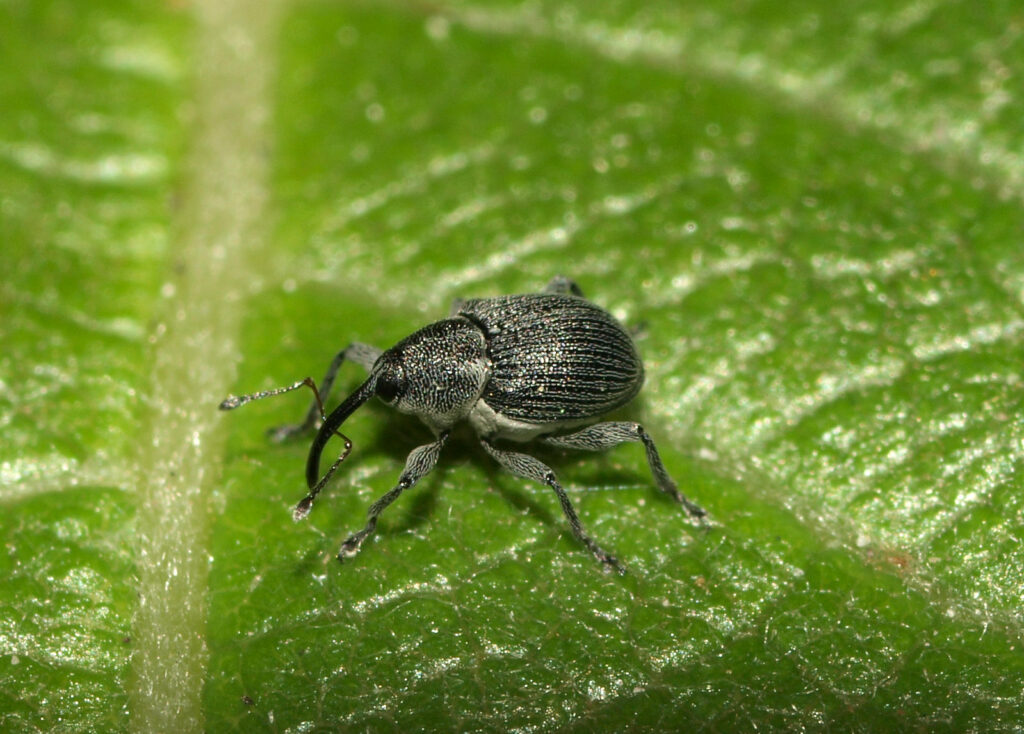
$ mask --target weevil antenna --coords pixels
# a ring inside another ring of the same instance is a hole
[[[311,377],[307,377],[289,386],[240,396],[230,395],[220,403],[219,409],[225,411],[235,409],[250,402],[278,395],[299,389],[305,386],[309,387],[313,391],[321,419],[324,415],[324,408],[320,393],[317,388],[316,384]]]
[[[298,504],[293,512],[295,519],[300,519],[308,513],[314,500],[341,463],[346,459],[352,448],[351,441],[338,430],[347,418],[375,394],[375,379],[371,377],[367,380],[327,417],[319,429],[312,443],[307,461],[306,472],[307,484],[311,491]],[[335,433],[345,441],[345,449],[321,478],[320,474],[320,461],[323,450],[330,439]]]

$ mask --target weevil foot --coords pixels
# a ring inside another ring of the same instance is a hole
[[[677,501],[684,506],[689,515],[695,518],[704,518],[707,514],[706,510],[677,492]]]
[[[371,516],[366,527],[362,530],[351,535],[342,545],[337,556],[339,561],[344,562],[345,560],[354,556],[359,552],[362,542],[374,531],[376,524],[376,516]]]
[[[343,562],[357,555],[360,549],[363,538],[356,534],[348,538],[342,545],[337,555],[338,561]]]
[[[684,507],[688,515],[696,520],[698,525],[705,529],[709,526],[708,515],[707,511],[684,496],[680,492],[678,500]]]
[[[314,500],[313,496],[307,495],[296,505],[293,511],[293,520],[299,521],[305,518],[309,513]]]
[[[626,573],[625,569],[614,556],[609,555],[603,551],[598,550],[594,552],[595,557],[604,564],[605,569],[610,572],[614,571],[621,575]]]

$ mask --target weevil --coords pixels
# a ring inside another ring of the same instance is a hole
[[[632,401],[644,382],[644,368],[630,335],[609,313],[587,300],[574,282],[558,275],[539,293],[454,301],[449,317],[425,326],[386,351],[356,341],[335,354],[319,387],[308,377],[289,386],[225,399],[219,409],[230,410],[249,402],[309,386],[315,395],[303,422],[272,429],[271,434],[276,441],[317,428],[306,463],[307,494],[293,509],[296,521],[306,516],[319,493],[351,451],[352,443],[338,429],[361,406],[375,396],[401,412],[417,416],[431,429],[436,439],[411,451],[397,484],[368,508],[366,527],[347,537],[338,554],[339,561],[354,556],[375,528],[380,514],[405,491],[429,473],[434,467],[455,423],[468,419],[487,454],[513,474],[545,484],[555,492],[575,537],[603,564],[621,570],[617,560],[587,535],[569,498],[551,468],[532,456],[495,443],[523,443],[535,440],[554,447],[592,451],[604,451],[625,442],[642,442],[657,487],[699,518],[706,512],[681,493],[664,466],[653,439],[638,422],[600,420],[603,415]],[[366,369],[369,377],[326,417],[323,406],[341,366],[348,360]],[[320,474],[321,453],[334,434],[344,440],[344,450],[324,474]]]

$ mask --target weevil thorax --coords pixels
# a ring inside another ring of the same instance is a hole
[[[444,430],[468,416],[489,381],[491,364],[486,352],[486,340],[479,328],[465,318],[452,318],[433,323],[412,334],[381,355],[372,369],[376,395],[401,412],[416,415],[435,430]]]

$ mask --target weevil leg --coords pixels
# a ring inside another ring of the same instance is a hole
[[[533,457],[522,453],[499,449],[482,438],[481,442],[485,450],[505,469],[518,476],[546,484],[553,489],[558,497],[563,511],[568,520],[575,537],[588,548],[599,561],[621,572],[623,571],[617,560],[603,549],[585,533],[577,514],[564,489],[557,480],[555,473],[545,464]]]
[[[450,308],[448,316],[450,318],[457,316],[460,312],[466,303],[466,299],[462,298],[455,298],[452,302]]]
[[[559,447],[595,451],[607,450],[625,442],[643,442],[645,449],[648,463],[659,489],[672,497],[686,508],[690,515],[697,517],[706,516],[706,511],[683,495],[665,468],[653,440],[640,424],[633,422],[604,422],[593,425],[571,434],[560,436],[550,436],[540,439],[546,444]]]
[[[584,294],[576,282],[564,276],[557,275],[546,285],[542,292],[548,294],[573,295],[581,298],[585,298]],[[459,297],[453,300],[448,316],[453,317],[459,314],[462,310],[467,300]]]
[[[575,281],[561,275],[557,275],[548,283],[544,289],[544,293],[569,295],[573,295],[581,298],[585,297],[582,291]]]
[[[322,400],[326,403],[335,378],[343,363],[347,360],[361,365],[368,373],[381,353],[381,349],[359,342],[354,342],[337,353],[331,362],[319,387],[319,393]],[[322,418],[320,413],[321,405],[314,399],[310,405],[305,417],[301,423],[278,426],[270,428],[267,432],[275,442],[280,442],[294,435],[302,433],[315,427]]]
[[[367,524],[362,530],[351,535],[342,545],[337,558],[342,561],[357,554],[364,539],[375,530],[378,516],[404,491],[414,485],[434,468],[441,450],[449,435],[449,431],[442,431],[434,442],[417,447],[410,452],[403,471],[396,486],[371,505],[367,513]]]

